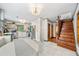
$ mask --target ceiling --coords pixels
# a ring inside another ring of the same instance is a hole
[[[4,9],[5,11],[5,18],[12,20],[17,20],[17,15],[19,19],[22,18],[20,19],[32,20],[30,21],[35,20],[39,17],[43,17],[48,18],[53,21],[54,20],[56,20],[56,17],[59,15],[70,12],[72,17],[72,15],[73,15],[76,9],[77,5],[76,3],[44,3],[38,4],[42,6],[42,8],[41,12],[39,16],[33,16],[31,12],[31,6],[30,5],[32,4],[24,3],[0,3],[0,8]]]

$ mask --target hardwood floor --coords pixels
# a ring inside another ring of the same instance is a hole
[[[49,40],[47,41],[52,42],[56,43],[56,37],[52,37],[54,38],[49,38]]]

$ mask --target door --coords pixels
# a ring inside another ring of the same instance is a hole
[[[79,14],[77,17],[77,29],[78,35],[77,33],[78,39],[78,44],[79,42]]]
[[[48,23],[48,41],[52,41],[50,42],[54,41],[52,40],[53,36],[53,25]]]
[[[53,23],[51,26],[51,38],[53,38]]]
[[[50,39],[50,24],[48,22],[48,39]]]

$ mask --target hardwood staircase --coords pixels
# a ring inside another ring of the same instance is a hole
[[[59,26],[61,29],[59,29],[60,33],[59,31],[59,38],[57,40],[57,45],[71,50],[76,51],[75,43],[74,34],[73,23],[72,19],[68,19],[70,20],[62,20],[58,23],[63,25]]]

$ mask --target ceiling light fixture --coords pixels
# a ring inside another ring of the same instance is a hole
[[[39,4],[32,4],[32,15],[36,16],[40,15],[41,9],[42,11],[42,6]]]

